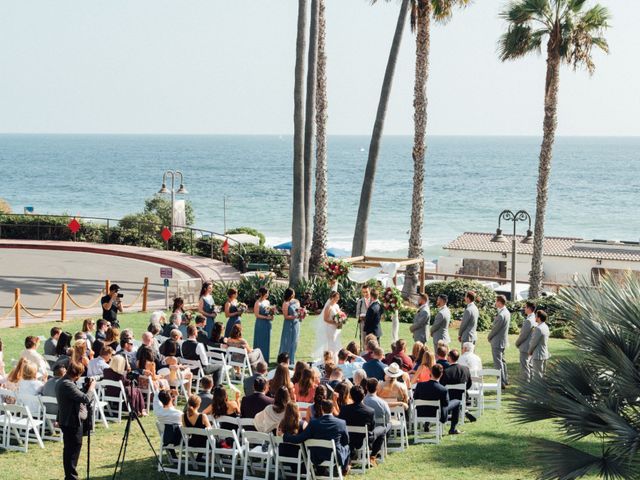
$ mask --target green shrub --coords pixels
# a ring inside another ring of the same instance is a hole
[[[261,263],[268,264],[271,270],[279,277],[286,277],[288,273],[288,256],[280,251],[269,247],[257,245],[245,244],[243,246],[233,245],[230,249],[229,259],[231,264],[237,269],[241,271],[246,271],[246,268],[249,263]]]
[[[449,281],[435,282],[426,285],[425,290],[431,299],[431,303],[435,305],[436,297],[441,294],[448,295],[448,303],[450,307],[464,307],[464,297],[467,292],[471,290],[475,291],[477,295],[476,304],[479,309],[494,306],[496,295],[493,290],[476,281],[460,279]]]
[[[490,309],[479,309],[479,315],[477,329],[479,331],[486,331],[490,330],[493,320],[495,312]]]
[[[225,232],[227,235],[236,234],[246,234],[254,236],[260,239],[259,243],[260,247],[264,245],[266,240],[265,235],[261,232],[253,228],[244,226],[242,227],[237,227],[232,229]]]
[[[401,307],[398,312],[399,314],[399,321],[402,323],[412,323],[414,318],[417,311],[417,308],[406,306]]]

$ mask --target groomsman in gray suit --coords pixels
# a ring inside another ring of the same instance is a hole
[[[504,388],[509,384],[507,366],[504,353],[508,343],[508,334],[510,322],[510,313],[506,307],[506,298],[502,295],[498,295],[496,299],[496,307],[498,311],[493,321],[491,330],[488,336],[488,339],[491,345],[494,365],[494,368],[500,371],[502,376],[502,387]]]
[[[427,294],[420,294],[418,301],[418,310],[415,315],[412,324],[409,328],[413,335],[414,342],[421,342],[426,344],[429,335],[428,331],[430,319],[430,314],[428,300],[429,298]]]
[[[451,317],[450,311],[447,305],[448,301],[447,295],[442,294],[437,296],[436,304],[438,311],[430,330],[434,345],[434,351],[436,351],[438,346],[438,341],[443,340],[447,346],[451,342],[448,329],[450,323]]]
[[[536,313],[536,319],[537,325],[532,331],[528,354],[531,356],[532,366],[532,377],[543,378],[545,373],[546,363],[550,356],[548,349],[548,342],[550,334],[548,326],[546,323],[547,315],[544,310],[538,310]]]
[[[536,304],[528,300],[525,305],[525,312],[526,318],[524,319],[520,333],[516,341],[516,346],[519,350],[520,354],[520,369],[523,383],[528,383],[531,379],[531,361],[529,357],[529,348],[532,332],[536,325],[535,312]]]
[[[477,337],[476,333],[479,315],[479,311],[475,303],[476,294],[472,290],[466,293],[464,300],[466,304],[466,306],[459,329],[458,335],[458,339],[462,344],[469,342],[476,344]]]

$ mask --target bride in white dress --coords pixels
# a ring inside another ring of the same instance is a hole
[[[330,296],[317,320],[316,334],[316,346],[314,350],[314,359],[321,359],[325,351],[331,351],[337,359],[337,352],[342,348],[340,337],[342,329],[337,327],[334,317],[341,311],[339,304],[340,296],[338,292],[333,291]]]

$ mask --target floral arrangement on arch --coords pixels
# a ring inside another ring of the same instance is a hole
[[[402,295],[400,290],[395,287],[387,287],[384,292],[382,298],[382,304],[388,316],[394,311],[399,310],[403,303]]]
[[[320,267],[320,270],[329,281],[336,281],[345,278],[349,272],[351,268],[351,264],[345,261],[337,259],[326,259]]]

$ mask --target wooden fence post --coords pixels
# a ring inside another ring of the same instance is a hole
[[[60,321],[63,322],[66,320],[66,312],[67,290],[67,285],[68,284],[64,283],[62,284],[61,301]]]
[[[425,293],[425,262],[423,257],[421,264],[420,265],[420,293],[423,294]]]
[[[21,326],[20,313],[21,309],[20,294],[20,288],[16,288],[15,291],[15,328],[19,328]]]
[[[143,287],[142,302],[142,312],[146,312],[147,310],[148,289],[149,278],[145,276],[144,281]]]
[[[109,279],[108,281],[107,279],[105,282],[105,295],[109,295],[110,283]]]

